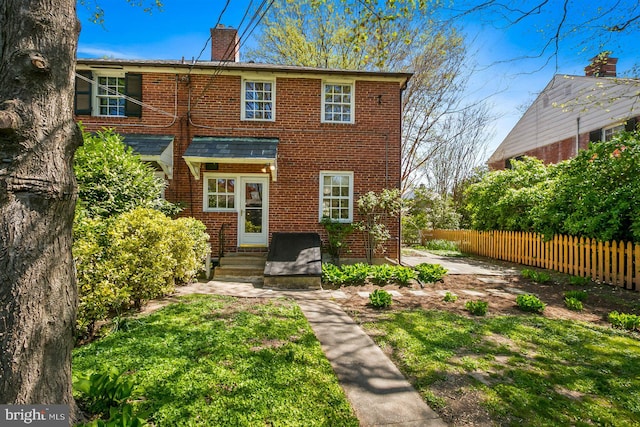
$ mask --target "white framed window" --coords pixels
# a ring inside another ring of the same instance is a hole
[[[97,85],[94,85],[95,91],[95,115],[102,116],[108,116],[125,117],[125,101],[126,86],[125,73],[119,74],[110,74],[104,75],[100,74],[95,77]]]
[[[602,142],[609,141],[614,137],[614,135],[625,130],[625,124],[623,123],[619,123],[602,129]]]
[[[320,171],[320,182],[319,219],[327,217],[335,221],[344,222],[353,222],[353,172]]]
[[[236,186],[237,178],[233,176],[213,174],[205,174],[203,181],[204,185],[203,194],[203,210],[208,212],[229,211],[235,211],[237,202],[236,197]]]
[[[336,82],[323,82],[322,91],[322,122],[329,123],[354,123],[354,103],[355,99],[354,90],[354,83]]]
[[[275,121],[275,81],[251,80],[243,80],[242,93],[242,120]]]

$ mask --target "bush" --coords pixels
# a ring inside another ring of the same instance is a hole
[[[351,265],[344,265],[341,267],[344,275],[343,284],[351,286],[355,285],[357,286],[364,285],[370,272],[370,267],[368,264],[359,263]]]
[[[446,292],[443,298],[444,301],[447,302],[453,302],[457,301],[458,297],[457,295],[453,294],[450,292]]]
[[[482,316],[486,315],[488,307],[488,303],[484,301],[467,301],[465,304],[465,309],[469,311],[472,314],[478,316]]]
[[[372,292],[369,296],[370,305],[375,308],[385,308],[389,307],[392,303],[392,298],[391,294],[386,291],[382,289],[377,289]]]
[[[346,275],[341,268],[333,264],[329,263],[322,263],[322,282],[339,286],[343,285],[346,281]]]
[[[564,293],[565,298],[571,298],[575,299],[579,301],[584,301],[587,299],[588,295],[589,294],[585,291],[577,290],[571,290],[573,291],[568,291]]]
[[[569,309],[575,311],[581,311],[583,310],[583,306],[582,301],[576,298],[572,297],[565,297],[565,306]]]
[[[202,222],[192,218],[178,218],[170,223],[169,236],[170,240],[169,245],[171,249],[171,254],[176,263],[173,273],[173,278],[177,284],[185,284],[193,281],[198,273],[203,270],[206,258],[210,251],[208,243],[210,237],[206,232],[206,227]]]
[[[424,248],[428,250],[454,251],[460,251],[456,242],[440,239],[436,239],[434,240],[429,240],[424,243]]]
[[[384,286],[390,284],[395,278],[395,270],[393,266],[386,264],[382,264],[380,265],[371,266],[371,279],[372,283],[378,286]]]
[[[417,273],[417,277],[421,282],[426,283],[435,283],[441,281],[448,271],[445,268],[438,264],[423,263],[414,267]]]
[[[393,276],[394,281],[400,286],[409,286],[410,282],[416,278],[416,274],[412,268],[410,268],[398,265],[399,266],[395,266]]]
[[[546,306],[539,298],[534,295],[528,294],[524,294],[522,295],[518,295],[516,299],[516,303],[520,309],[527,312],[542,313]]]
[[[612,311],[608,316],[608,320],[613,326],[629,330],[640,330],[640,316],[632,314],[620,313],[616,311]]]
[[[424,245],[423,229],[455,229],[459,227],[460,215],[456,213],[450,198],[444,198],[422,186],[413,189],[413,198],[406,201],[407,206],[406,213],[402,218],[403,243]]]
[[[334,263],[339,266],[342,253],[348,249],[347,240],[348,236],[352,233],[354,228],[352,224],[335,221],[327,217],[323,217],[321,223],[326,230],[328,242],[326,248]]]
[[[164,183],[155,177],[153,167],[141,161],[139,156],[133,153],[131,148],[122,143],[122,138],[111,129],[105,129],[94,134],[83,132],[84,144],[75,152],[74,163],[74,171],[77,179],[79,202],[89,217],[111,217],[141,207],[154,208],[169,214],[177,213],[179,209],[161,197]]]

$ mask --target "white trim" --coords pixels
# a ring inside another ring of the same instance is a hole
[[[356,84],[355,80],[329,79],[327,80],[322,80],[321,85],[321,123],[336,124],[355,124],[355,98]],[[326,120],[325,115],[325,90],[327,85],[331,85],[350,86],[351,90],[350,95],[350,121],[342,121]]]
[[[243,77],[241,84],[241,120],[248,121],[270,122],[274,122],[276,117],[276,79],[271,79],[263,77],[259,78],[251,78]],[[267,83],[271,84],[271,98],[270,102],[272,107],[271,114],[272,117],[268,119],[260,118],[246,118],[246,82],[257,83]]]
[[[92,116],[99,117],[127,117],[126,115],[125,106],[123,106],[123,115],[106,115],[100,114],[100,108],[99,101],[101,97],[98,93],[98,90],[100,85],[99,80],[102,77],[110,77],[126,79],[126,73],[122,70],[93,70],[92,80],[96,83],[91,83],[92,89]],[[110,94],[109,97],[115,98],[117,95]],[[120,96],[124,100],[126,93]],[[124,89],[126,90],[126,81]]]
[[[208,173],[203,173],[203,189],[202,200],[203,212],[238,212],[238,203],[239,199],[238,190],[239,178],[236,174],[213,173],[206,172]],[[234,185],[234,208],[210,208],[208,205],[208,198],[209,194],[208,187],[208,183],[209,179],[221,179],[219,178],[230,179],[235,180]]]
[[[349,223],[353,222],[354,202],[354,171],[320,171],[319,176],[319,204],[318,209],[319,221],[322,221],[323,215],[323,200],[324,196],[323,192],[324,186],[324,177],[329,176],[335,176],[337,175],[349,177],[349,210],[347,219],[338,219],[334,221],[345,223]]]

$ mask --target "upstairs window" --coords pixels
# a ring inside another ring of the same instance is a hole
[[[326,217],[339,222],[352,222],[353,218],[353,172],[331,172],[327,171],[320,174],[320,220]]]
[[[339,83],[323,82],[322,105],[322,122],[333,123],[354,123],[354,92],[352,83]]]
[[[261,81],[245,80],[243,83],[243,99],[242,120],[248,120],[271,121],[275,120],[274,107],[274,103],[275,93],[274,89],[275,83],[271,81]]]
[[[75,90],[75,114],[111,117],[142,117],[142,108],[140,102],[142,98],[142,75],[133,73],[109,72],[96,73],[82,70],[77,72]]]

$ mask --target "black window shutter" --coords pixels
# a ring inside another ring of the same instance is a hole
[[[76,75],[75,82],[74,111],[75,115],[91,115],[92,111],[92,83],[77,76]],[[77,74],[89,80],[93,79],[91,71],[76,71]]]
[[[632,132],[638,129],[637,128],[638,119],[634,117],[635,118],[628,119],[625,125],[625,131]]]
[[[596,129],[598,130],[591,131],[589,135],[589,141],[592,142],[601,142],[602,140],[602,129]]]
[[[142,74],[126,73],[125,76],[125,92],[127,96],[138,101],[142,101]],[[142,106],[127,99],[125,102],[125,116],[130,117],[142,117]]]

